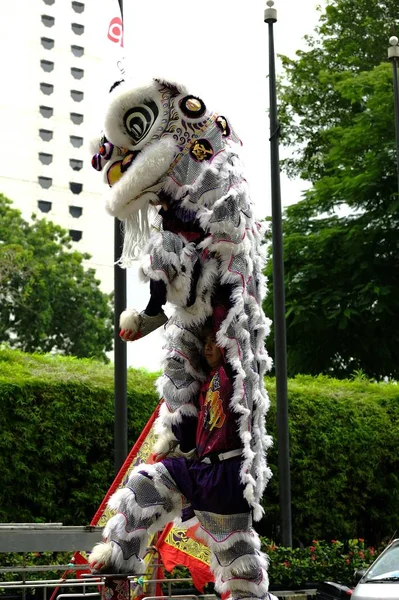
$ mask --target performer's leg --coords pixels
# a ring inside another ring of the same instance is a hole
[[[142,559],[147,547],[149,535],[163,528],[163,526],[181,514],[182,506],[182,496],[164,465],[160,462],[154,465],[140,465],[134,469],[125,487],[117,491],[111,498],[108,503],[109,508],[117,513],[108,522],[103,531],[104,542],[95,546],[89,557],[89,562],[93,570],[111,573],[144,573],[145,569]]]
[[[232,515],[223,515],[196,510],[195,513],[201,526],[197,533],[207,544],[211,551],[211,568],[215,577],[215,589],[220,593],[228,593],[231,600],[253,599],[257,600],[269,598],[268,591],[269,582],[267,572],[268,561],[267,556],[260,551],[260,540],[258,535],[252,527],[252,518],[250,513],[244,513]]]

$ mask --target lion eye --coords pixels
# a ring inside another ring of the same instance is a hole
[[[158,117],[159,111],[158,106],[153,102],[148,102],[128,110],[124,116],[123,121],[126,129],[134,144],[140,143],[146,136]]]

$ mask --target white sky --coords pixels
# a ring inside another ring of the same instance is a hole
[[[262,218],[271,214],[268,100],[267,74],[268,70],[268,26],[263,21],[265,0],[202,0],[196,3],[185,0],[148,0],[140,2],[136,0],[124,0],[125,42],[126,69],[139,79],[160,75],[186,83],[194,94],[201,96],[211,108],[229,117],[244,143],[244,159],[252,197],[258,217]],[[278,21],[274,26],[276,54],[284,54],[293,57],[296,50],[305,48],[304,35],[312,32],[319,19],[318,4],[324,6],[324,0],[276,0],[275,7],[278,11]],[[128,345],[128,365],[136,367],[144,367],[152,371],[159,369],[162,355],[162,339],[159,331]],[[145,307],[149,294],[148,286],[139,283],[134,269],[130,269],[128,275],[128,306],[141,310]],[[282,174],[281,183],[283,206],[297,202],[308,185],[302,181],[290,181]],[[277,60],[277,72],[282,72]]]

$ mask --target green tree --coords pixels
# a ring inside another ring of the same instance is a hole
[[[397,8],[390,0],[374,4],[361,1],[337,0],[329,4],[318,28],[319,40],[311,39],[309,52],[300,52],[296,61],[284,59],[289,85],[281,86],[282,116],[286,139],[298,146],[296,156],[286,162],[288,172],[310,180],[313,184],[301,202],[287,209],[284,217],[288,361],[289,373],[325,373],[345,378],[358,369],[373,377],[399,377],[399,279],[397,269],[399,254],[398,234],[399,206],[396,183],[395,130],[391,66],[384,59],[387,46],[388,27]],[[266,313],[272,315],[272,300],[270,294],[265,304]],[[269,263],[267,273],[272,285],[272,269]]]
[[[285,77],[280,86],[280,117],[283,135],[282,140],[286,145],[295,147],[295,155],[285,161],[285,167],[290,175],[300,176],[304,179],[312,182],[318,180],[324,173],[324,156],[329,146],[324,134],[331,126],[351,124],[352,119],[363,109],[361,104],[353,103],[341,94],[336,85],[342,74],[357,73],[370,70],[386,61],[389,36],[394,33],[394,25],[399,17],[397,0],[381,0],[377,2],[371,2],[367,0],[327,0],[327,7],[322,14],[314,35],[305,36],[308,46],[307,50],[297,52],[294,59],[285,56],[281,57],[285,73]]]
[[[55,352],[80,357],[93,357],[106,360],[106,352],[112,349],[112,320],[111,297],[101,292],[93,269],[84,270],[83,262],[89,255],[73,251],[69,235],[64,229],[46,220],[33,218],[31,224],[24,220],[19,211],[13,208],[10,200],[0,194],[0,340],[25,351]]]

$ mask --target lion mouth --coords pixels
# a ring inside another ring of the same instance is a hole
[[[138,152],[128,152],[123,158],[114,162],[108,169],[106,174],[108,185],[111,187],[120,180],[129,168],[140,153]]]

